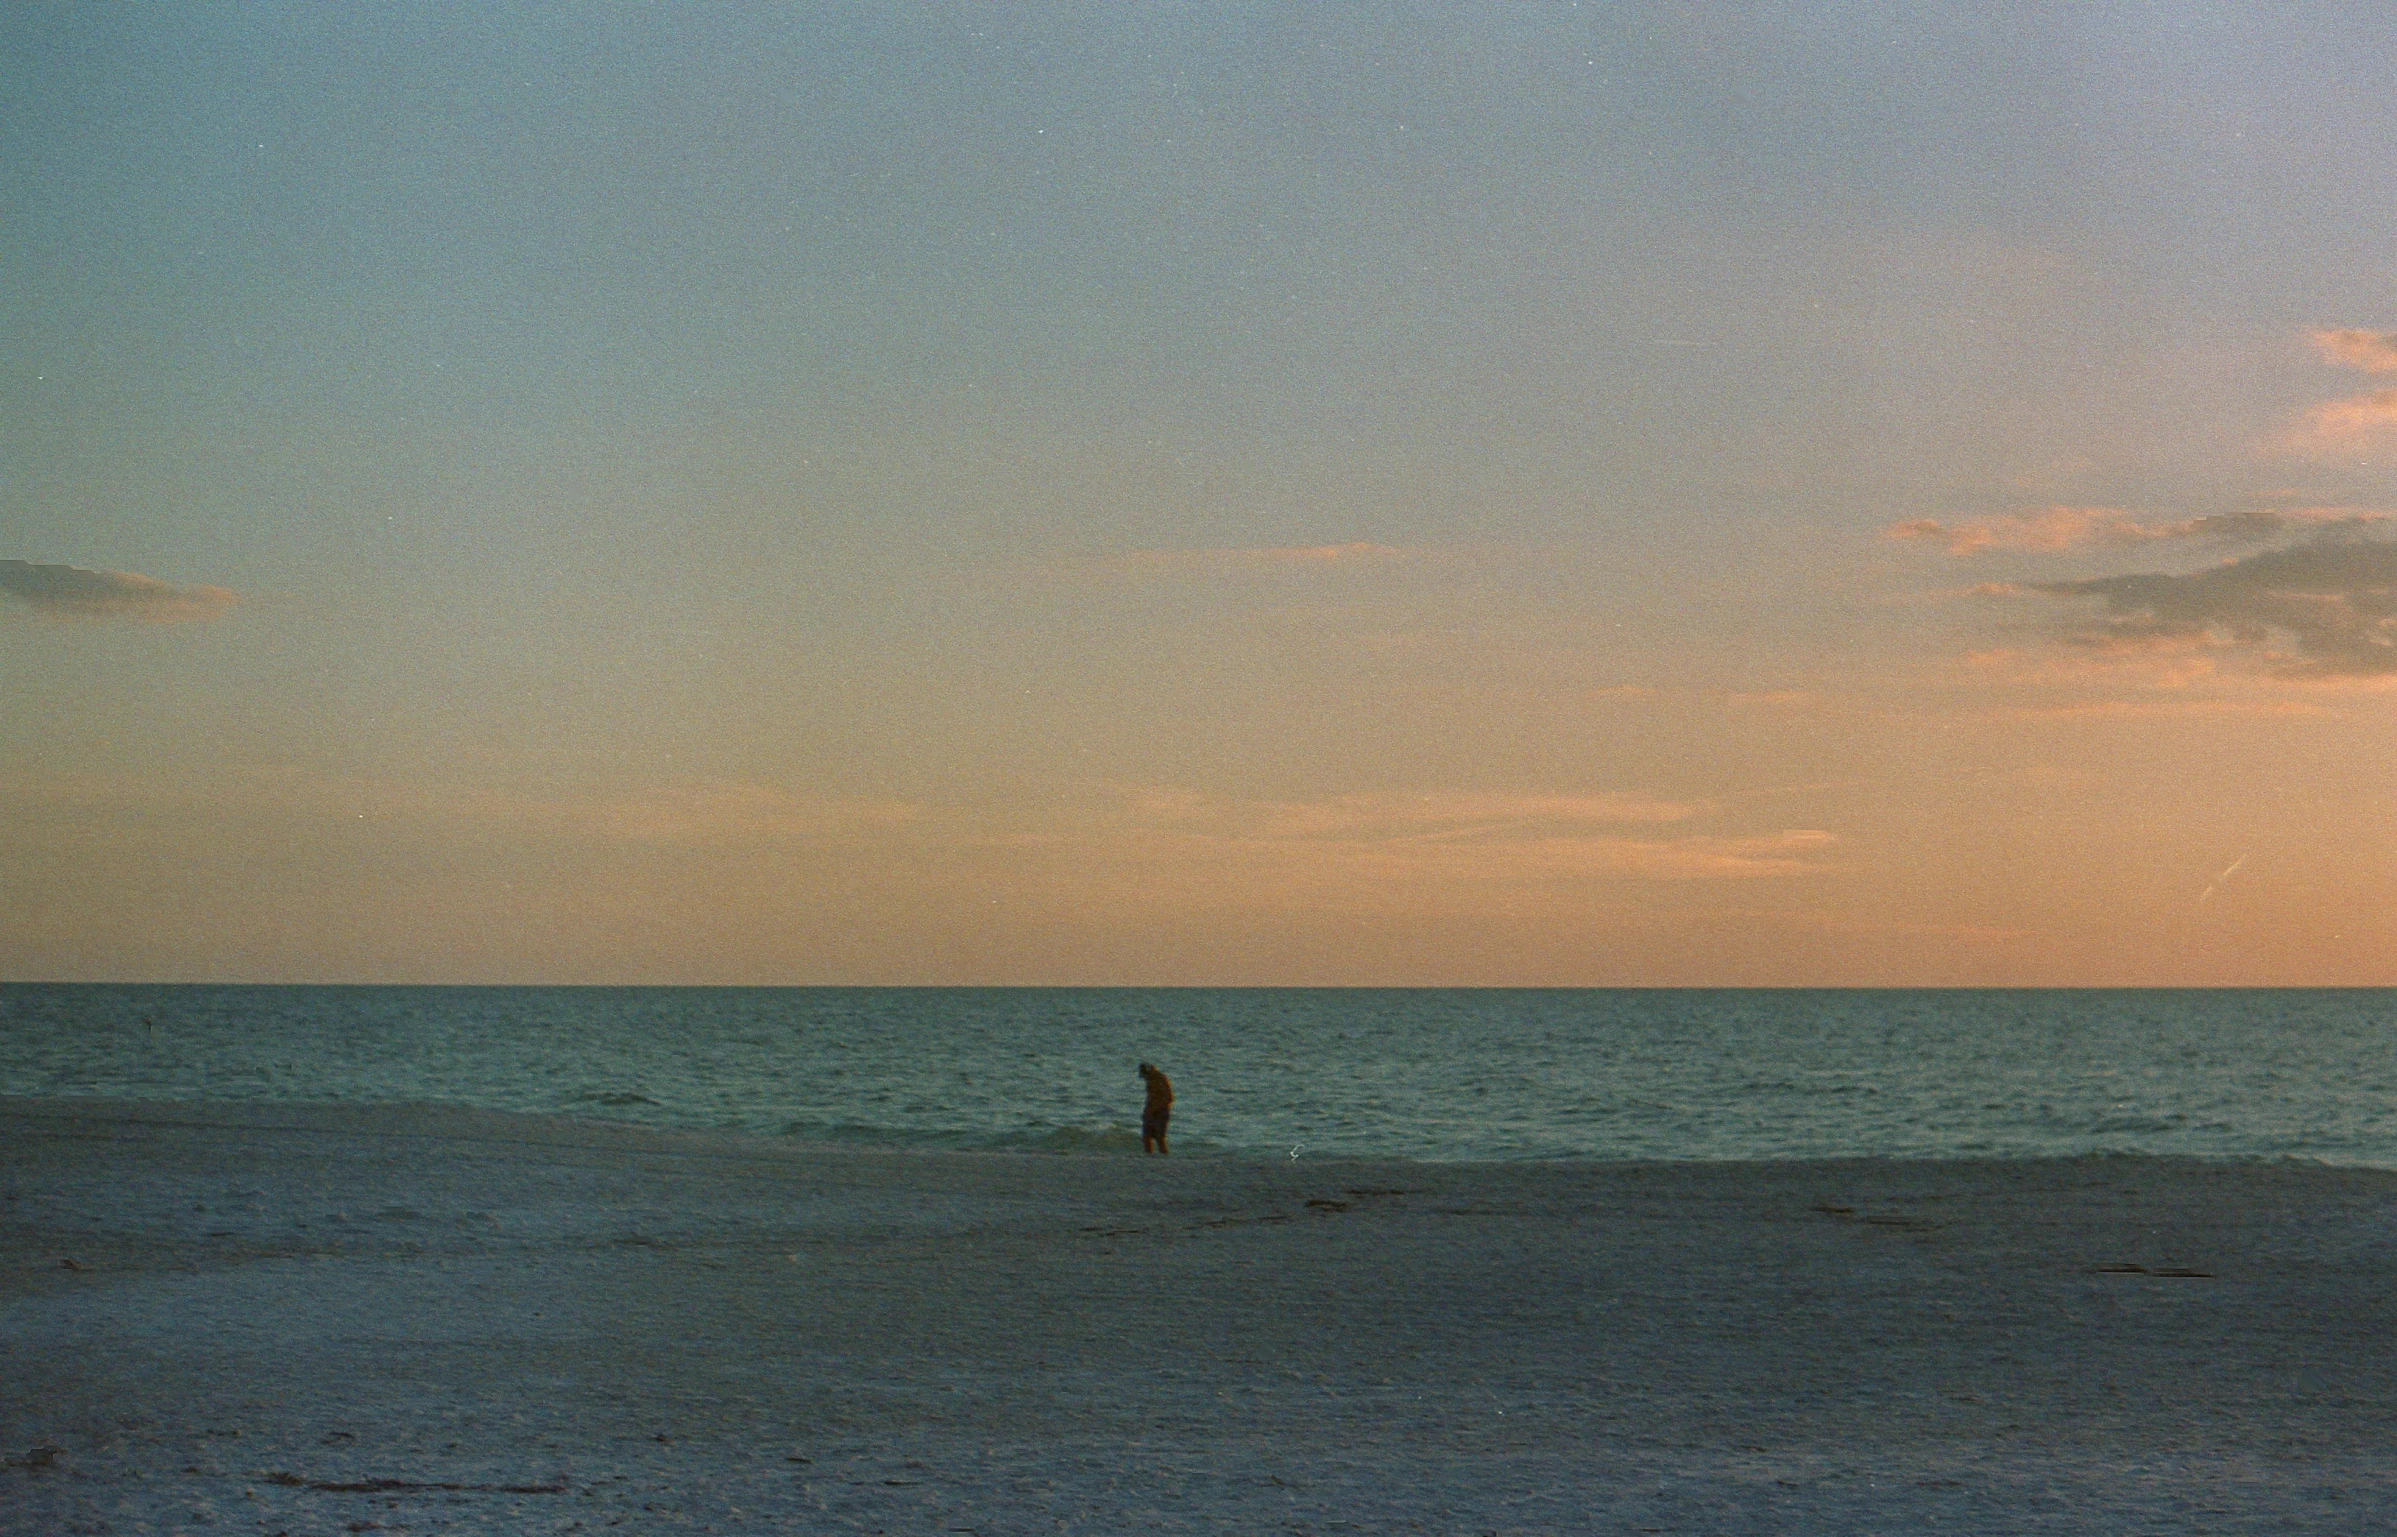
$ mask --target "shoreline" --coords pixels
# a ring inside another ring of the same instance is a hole
[[[2148,1157],[1756,1163],[1168,1159],[866,1148],[450,1108],[14,1099],[0,1102],[0,1363],[0,1531],[335,1530],[365,1519],[396,1529],[870,1530],[875,1528],[1548,1531],[1620,1525],[1690,1532],[1934,1525],[1946,1530],[2098,1532],[2170,1520],[2214,1530],[2361,1529],[2397,1515],[2397,1175],[2335,1165]]]

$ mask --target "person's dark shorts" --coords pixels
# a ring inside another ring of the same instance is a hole
[[[1142,1123],[1142,1136],[1144,1141],[1155,1140],[1162,1140],[1166,1138],[1170,1111],[1165,1110],[1145,1111]]]

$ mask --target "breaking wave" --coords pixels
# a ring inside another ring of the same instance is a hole
[[[798,1121],[779,1127],[779,1136],[796,1140],[854,1146],[961,1151],[999,1151],[1072,1155],[1136,1156],[1143,1150],[1138,1128],[1123,1125],[1033,1126],[1005,1130],[904,1128],[849,1122]],[[1170,1143],[1175,1154],[1185,1156],[1226,1156],[1236,1151],[1206,1138],[1174,1137]]]

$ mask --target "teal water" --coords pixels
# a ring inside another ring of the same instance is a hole
[[[1105,989],[707,989],[130,986],[0,985],[0,1095],[430,1103],[868,1143],[1105,1152],[1136,1149],[1141,1059],[1162,1064],[1177,1084],[1176,1152],[1281,1157],[1392,1156],[1430,1160],[2036,1156],[2095,1152],[2301,1158],[2397,1169],[2397,990],[2190,991],[1781,991]]]

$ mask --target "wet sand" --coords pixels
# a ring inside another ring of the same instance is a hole
[[[2397,1176],[2313,1167],[2142,1160],[1744,1165],[1469,1165],[880,1153],[447,1110],[17,1101],[0,1101],[0,1522],[5,1532],[928,1531],[2350,1532],[2397,1528]]]

